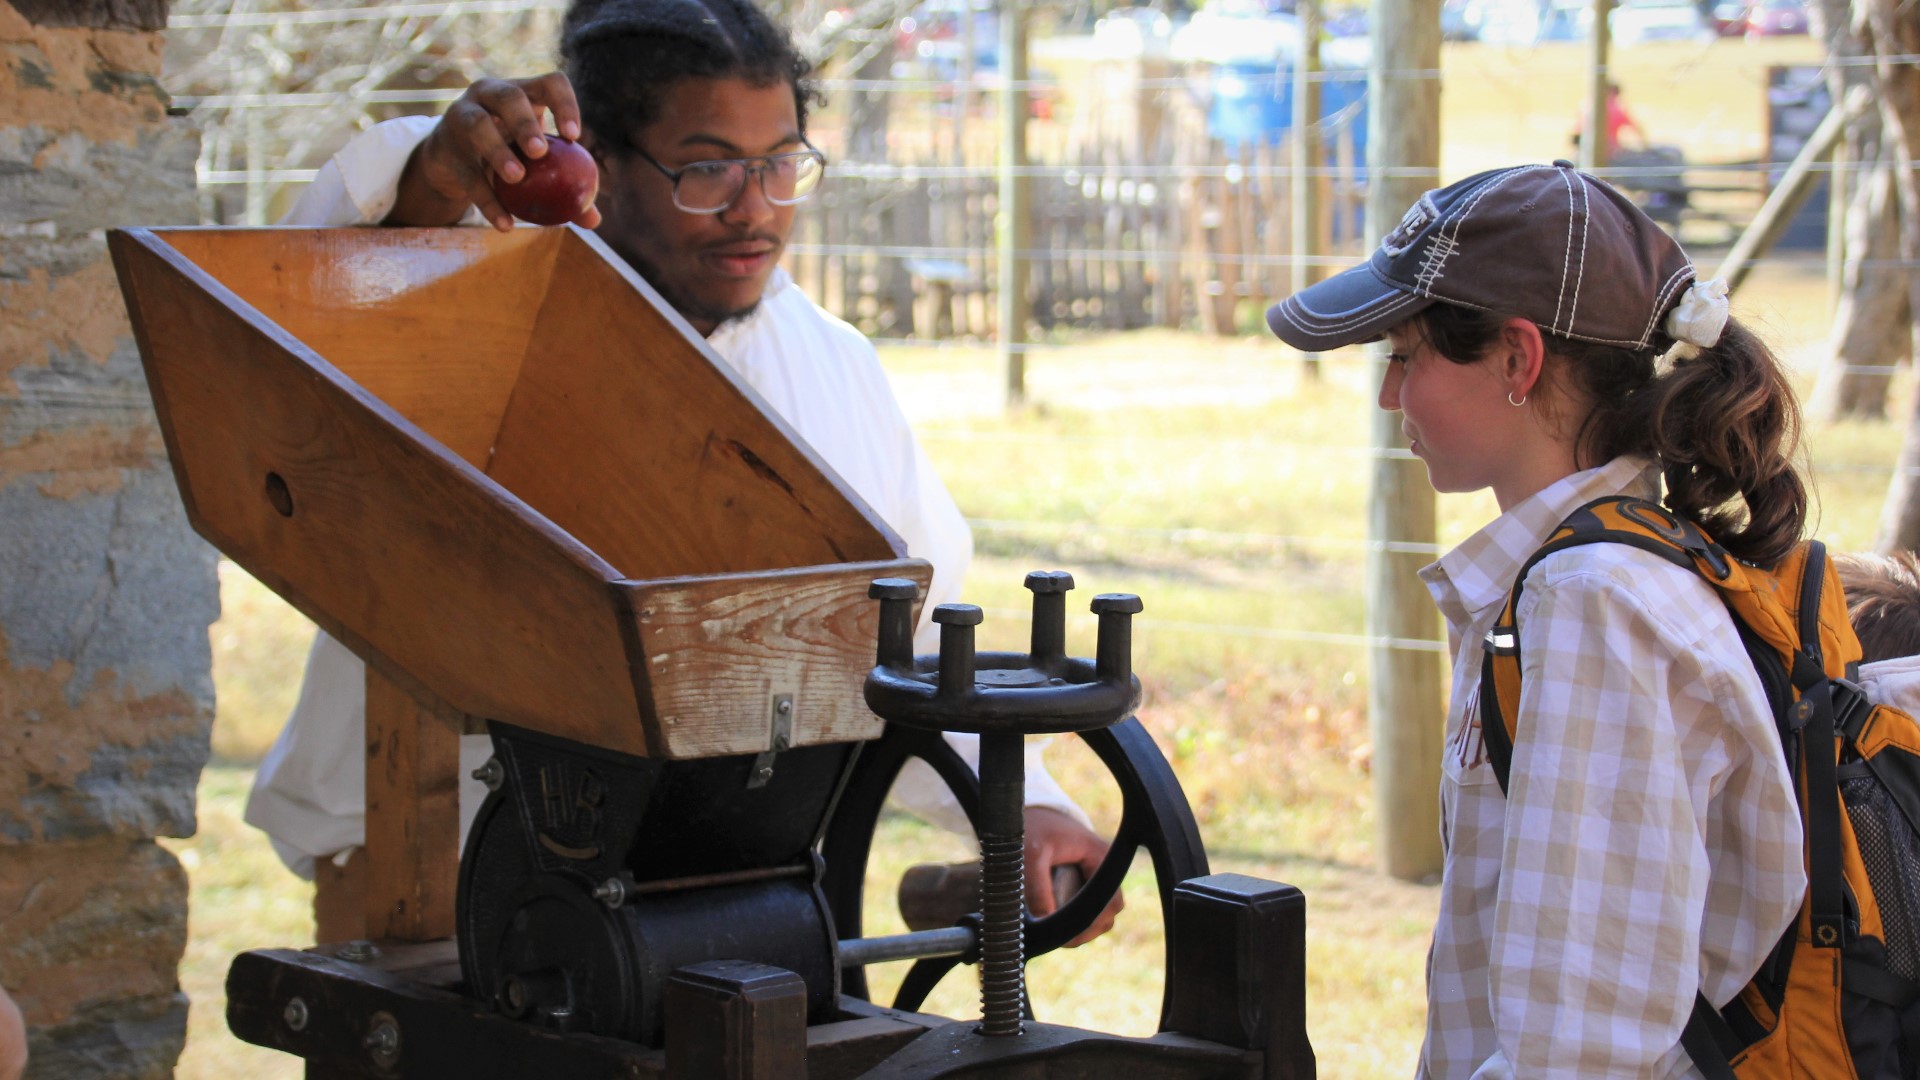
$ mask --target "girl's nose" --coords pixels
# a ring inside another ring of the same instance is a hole
[[[1403,366],[1399,363],[1390,361],[1386,366],[1378,394],[1378,406],[1384,410],[1391,411],[1400,411],[1400,387],[1403,376]]]

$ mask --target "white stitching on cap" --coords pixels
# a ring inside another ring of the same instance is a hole
[[[1334,322],[1310,323],[1295,315],[1296,310],[1302,316],[1312,316],[1316,314],[1292,297],[1281,305],[1281,314],[1291,324],[1310,333],[1325,334],[1333,333],[1371,321],[1379,316],[1421,299],[1417,294],[1397,293],[1393,295],[1393,302],[1376,307],[1362,308],[1360,314]]]
[[[1430,241],[1427,253],[1415,282],[1415,289],[1427,297],[1432,298],[1432,283],[1443,276],[1442,269],[1445,263],[1458,249],[1458,243],[1453,239],[1443,235],[1435,235]]]
[[[1638,344],[1643,346],[1649,341],[1654,328],[1666,306],[1666,302],[1677,290],[1683,282],[1692,280],[1696,275],[1696,268],[1689,264],[1675,271],[1659,291],[1641,338]]]
[[[1577,320],[1577,310],[1584,278],[1584,263],[1586,253],[1590,250],[1589,243],[1592,208],[1590,191],[1587,183],[1582,179],[1579,185],[1583,212],[1578,273],[1574,285],[1574,293],[1571,307],[1568,313],[1566,333],[1570,334]]]
[[[1438,239],[1444,236],[1446,243],[1445,257],[1449,258],[1459,250],[1457,235],[1478,203],[1514,176],[1541,168],[1541,166],[1520,166],[1508,170],[1487,180],[1450,220],[1444,222],[1436,236],[1435,248],[1439,248]],[[1444,276],[1443,263],[1434,266],[1432,272],[1428,274],[1424,264],[1419,281],[1425,288],[1426,295],[1432,298],[1431,283]],[[1451,234],[1446,234],[1446,228],[1451,225]]]
[[[1573,245],[1572,226],[1572,200],[1571,185],[1563,172],[1559,177],[1569,192],[1567,237],[1563,251],[1563,262],[1562,277],[1550,328],[1553,332],[1565,334],[1569,331],[1561,328],[1560,313],[1566,302],[1566,293]],[[1567,328],[1571,328],[1571,318]]]

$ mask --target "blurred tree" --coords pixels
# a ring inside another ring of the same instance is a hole
[[[1811,418],[1826,422],[1844,418],[1885,418],[1891,369],[1911,357],[1911,318],[1906,270],[1892,266],[1900,256],[1900,217],[1893,148],[1886,142],[1881,114],[1870,110],[1848,128],[1839,161],[1847,167],[1834,173],[1832,183],[1840,186],[1846,209],[1843,221],[1830,222],[1829,228],[1843,228],[1841,287],[1830,337],[1830,349],[1807,408]],[[1874,86],[1876,74],[1868,59],[1873,56],[1855,8],[1846,0],[1821,0],[1814,10],[1828,45],[1830,63],[1827,74],[1831,101],[1840,102],[1855,85]]]
[[[437,114],[459,91],[482,74],[531,74],[556,66],[559,28],[568,0],[480,0],[386,3],[369,0],[175,0],[169,22],[165,82],[178,107],[187,109],[204,135],[199,166],[204,220],[217,223],[265,224],[280,216],[307,170],[316,168],[348,138],[378,121],[408,113]],[[805,54],[822,60],[827,71],[852,67],[856,78],[886,79],[893,56],[894,28],[915,0],[770,0],[768,10],[792,29]],[[884,147],[887,93],[856,94],[851,132]]]
[[[1910,59],[1920,48],[1920,10],[1905,0],[1854,0],[1854,21],[1869,47],[1884,132],[1884,142],[1894,161],[1894,188],[1900,213],[1898,254],[1901,262],[1913,267],[1920,258],[1920,177],[1916,177],[1916,163],[1920,163],[1920,70]],[[1885,501],[1876,547],[1882,551],[1920,548],[1920,426],[1910,417],[1899,461]],[[1909,311],[1920,311],[1914,295],[1920,288],[1920,274],[1905,273]],[[1920,330],[1910,323],[1909,335]]]
[[[263,224],[277,217],[292,190],[287,171],[315,168],[347,138],[377,121],[408,112],[433,112],[481,73],[546,71],[552,67],[563,0],[495,0],[483,3],[351,3],[322,8],[301,0],[175,0],[169,25],[165,81],[178,104],[189,110],[203,134],[200,174],[205,220]]]

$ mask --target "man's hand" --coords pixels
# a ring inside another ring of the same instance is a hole
[[[0,986],[0,1080],[20,1080],[28,1060],[27,1039],[20,1011],[4,988]]]
[[[1026,895],[1029,909],[1036,918],[1052,913],[1059,906],[1053,891],[1052,872],[1056,865],[1077,866],[1083,880],[1091,880],[1108,850],[1110,844],[1068,815],[1050,808],[1029,807],[1024,812],[1025,835]],[[1113,927],[1116,917],[1124,905],[1121,892],[1117,889],[1108,906],[1083,933],[1067,943],[1068,947],[1076,947],[1102,935]]]
[[[452,225],[475,206],[498,230],[512,229],[513,217],[499,204],[488,181],[491,173],[511,183],[522,179],[526,171],[513,150],[515,144],[529,158],[540,158],[547,152],[542,113],[551,110],[557,131],[564,137],[577,140],[581,132],[579,109],[569,80],[560,72],[524,79],[484,78],[475,82],[447,110],[430,135],[414,150],[401,176],[396,204],[384,223],[395,225]],[[590,230],[600,224],[599,210],[591,206],[574,221]]]

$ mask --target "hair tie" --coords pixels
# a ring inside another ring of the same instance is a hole
[[[1696,280],[1684,291],[1680,300],[1669,313],[1664,325],[1666,333],[1676,341],[1700,348],[1711,348],[1719,341],[1729,317],[1730,305],[1728,300],[1729,286],[1725,280],[1718,278],[1704,282]]]

